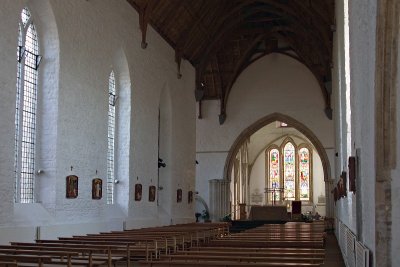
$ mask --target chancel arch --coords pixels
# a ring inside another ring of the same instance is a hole
[[[286,205],[289,209],[293,200],[301,200],[305,211],[317,211],[325,215],[328,208],[325,208],[326,199],[331,197],[326,193],[325,182],[330,178],[330,165],[324,147],[308,128],[296,120],[282,114],[275,113],[260,120],[246,129],[237,139],[229,152],[225,166],[229,171],[225,177],[226,181],[239,181],[235,175],[247,174],[248,185],[243,186],[237,185],[231,186],[230,208],[235,218],[239,218],[239,204],[246,204],[248,213],[251,205],[270,205],[275,204]],[[243,143],[248,149],[248,162],[236,163],[238,154],[243,153]],[[254,149],[257,142],[264,142],[261,148]],[[244,169],[247,163],[248,170],[236,170],[237,166]],[[235,192],[239,188],[246,188],[245,192]],[[229,163],[230,155],[234,155],[232,165]],[[235,154],[234,147],[238,148]],[[280,122],[284,122],[283,127]]]

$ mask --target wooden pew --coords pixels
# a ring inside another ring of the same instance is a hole
[[[137,267],[151,267],[155,266],[160,267],[167,267],[188,266],[217,267],[221,267],[221,266],[225,267],[244,266],[251,267],[255,266],[260,267],[320,267],[322,264],[314,263],[293,263],[271,262],[244,262],[224,260],[225,261],[209,261],[191,260],[186,261],[139,261]]]
[[[195,257],[199,255],[223,255],[227,257],[234,256],[258,256],[269,257],[267,256],[276,257],[281,257],[279,256],[288,257],[308,257],[322,259],[323,261],[326,252],[318,252],[300,251],[294,250],[290,251],[278,250],[259,250],[237,251],[233,251],[228,248],[225,250],[214,250],[210,249],[206,250],[193,250],[181,251],[173,255],[191,255]]]
[[[0,267],[18,267],[18,266],[17,262],[8,261],[4,261],[0,260]]]
[[[73,241],[97,243],[102,242],[114,243],[115,242],[122,242],[129,243],[133,246],[147,245],[148,248],[152,246],[160,250],[165,250],[167,254],[171,250],[176,251],[179,243],[179,239],[175,236],[148,235],[91,235],[89,236],[84,236],[62,237],[59,238],[60,241]]]
[[[77,255],[71,255],[71,261],[75,264],[81,264],[89,266],[98,265],[104,265],[112,266],[116,262],[125,259],[126,250],[117,250],[116,248],[108,246],[98,245],[61,244],[53,243],[48,244],[46,243],[37,243],[15,242],[11,242],[11,245],[8,246],[9,247],[16,250],[26,250],[37,251],[37,253],[44,252],[44,255],[53,255],[61,252],[78,253]],[[7,247],[5,246],[0,246],[0,248]],[[120,255],[123,254],[123,257]]]
[[[75,256],[79,256],[79,253],[77,252],[61,250],[57,251],[45,250],[47,251],[41,250],[23,249],[17,246],[18,247],[10,246],[0,246],[0,256],[7,255],[40,255],[49,256],[53,259],[56,259],[64,262],[69,266],[71,266],[72,262],[72,257]]]
[[[292,247],[294,248],[276,247],[263,247],[265,248],[259,247],[254,248],[242,247],[215,247],[208,246],[204,247],[193,247],[188,251],[222,251],[237,252],[235,253],[242,252],[254,252],[252,251],[259,252],[267,252],[286,253],[290,252],[291,253],[306,253],[325,254],[325,249],[321,248],[300,248]]]
[[[37,264],[36,266],[42,267],[46,263],[50,263],[52,262],[52,258],[51,256],[43,255],[24,255],[4,254],[0,254],[0,261],[7,262],[13,262],[17,263],[18,266],[20,262],[21,263],[26,263]]]
[[[68,238],[61,238],[61,240],[37,240],[36,243],[47,244],[70,244],[90,246],[97,246],[97,245],[109,247],[111,249],[117,252],[121,251],[125,251],[126,256],[128,257],[128,253],[132,256],[143,257],[147,259],[153,257],[157,258],[160,254],[163,247],[158,240],[154,240],[144,239],[137,241],[128,240],[120,239],[90,239]]]
[[[220,255],[197,255],[193,254],[187,255],[173,254],[175,255],[165,255],[161,257],[161,260],[174,261],[182,260],[186,261],[190,260],[209,261],[225,261],[227,258],[229,261],[250,262],[269,262],[292,263],[317,263],[322,264],[325,258],[319,258],[304,256],[292,256],[290,257],[285,255],[277,256],[270,256],[253,254],[248,256],[246,255],[235,255],[231,254],[227,255],[228,254]]]
[[[250,247],[254,248],[261,247],[290,247],[294,248],[296,247],[317,248],[323,248],[323,242],[309,241],[286,241],[278,240],[280,241],[273,240],[265,241],[261,240],[241,239],[235,239],[231,238],[229,239],[225,239],[215,240],[211,241],[209,245],[215,247]]]
[[[156,261],[140,261],[138,266],[200,266],[204,267],[217,266],[318,266],[322,266],[325,256],[325,252],[323,248],[323,228],[318,223],[312,226],[300,223],[291,223],[287,225],[265,225],[258,228],[242,232],[237,234],[217,236],[204,246],[192,247],[188,250],[184,251],[179,251],[170,255],[162,255],[160,259]]]

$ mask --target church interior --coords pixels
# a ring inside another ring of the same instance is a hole
[[[396,0],[56,0],[1,0],[0,19],[0,266],[24,266],[3,256],[10,242],[31,242],[103,233],[115,234],[149,228],[153,231],[194,231],[204,233],[204,240],[189,234],[189,245],[182,240],[183,248],[227,235],[229,222],[279,221],[283,227],[270,223],[244,232],[258,239],[256,229],[275,232],[284,228],[298,238],[306,234],[326,238],[327,228],[339,248],[345,266],[369,267],[400,266],[400,214],[400,169],[399,122],[398,95],[400,1]],[[329,266],[318,262],[268,265],[268,259],[264,266]],[[160,257],[157,251],[152,255],[146,242],[145,258]],[[185,266],[223,266],[190,263]],[[171,251],[165,241],[165,254]],[[297,239],[289,244],[307,242]],[[219,246],[228,246],[222,239]],[[217,239],[212,250],[217,250]]]

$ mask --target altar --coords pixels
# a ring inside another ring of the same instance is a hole
[[[250,210],[249,218],[247,219],[252,220],[272,221],[276,221],[287,222],[289,219],[287,211],[287,207],[282,205],[275,205],[273,206],[252,206]]]

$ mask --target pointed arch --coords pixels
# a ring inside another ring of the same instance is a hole
[[[129,212],[129,194],[130,186],[119,186],[118,182],[125,184],[129,184],[129,179],[131,171],[131,163],[129,159],[129,156],[132,150],[131,144],[132,106],[132,93],[131,74],[125,51],[123,47],[118,47],[113,51],[112,62],[109,73],[113,70],[115,82],[115,119],[114,152],[115,161],[114,164],[114,176],[113,183],[113,204],[118,204],[127,215]]]
[[[54,211],[56,198],[57,187],[65,186],[57,181],[57,151],[58,133],[59,96],[60,76],[60,48],[57,22],[55,18],[51,2],[50,0],[44,0],[42,1],[26,1],[26,6],[31,13],[32,21],[37,32],[39,48],[37,60],[38,78],[36,125],[35,160],[35,174],[34,189],[35,202],[39,202],[50,211]],[[45,170],[40,172],[38,170]]]
[[[38,35],[29,9],[26,7],[21,11],[18,29],[17,66],[17,80],[15,122],[15,158],[14,162],[15,178],[15,191],[14,196],[15,202],[26,203],[31,203],[35,202],[35,171],[36,149],[37,123],[38,75],[38,69],[40,60]]]
[[[295,128],[307,137],[313,145],[317,151],[320,156],[324,173],[324,181],[328,181],[331,176],[331,169],[328,157],[326,152],[322,144],[314,133],[310,129],[300,122],[293,118],[289,116],[279,113],[272,113],[260,119],[249,126],[241,132],[233,143],[228,153],[225,163],[223,177],[224,179],[229,180],[230,175],[230,171],[232,168],[234,158],[242,144],[246,140],[254,133],[266,125],[271,123],[275,121],[281,121],[286,123]]]

